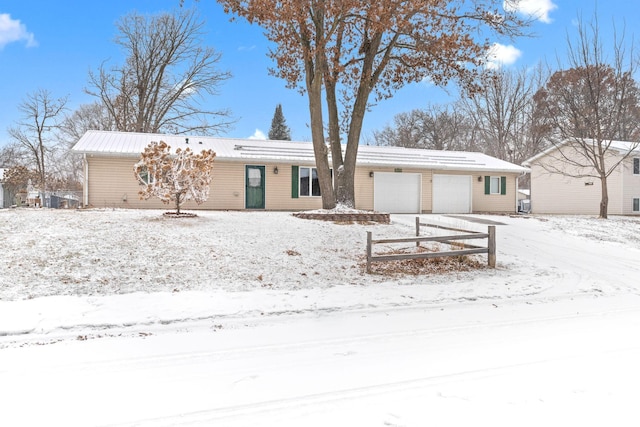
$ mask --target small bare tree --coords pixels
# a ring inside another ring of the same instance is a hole
[[[212,150],[204,150],[197,155],[189,148],[176,150],[175,155],[171,155],[170,148],[164,141],[151,142],[142,153],[140,161],[134,165],[135,177],[144,188],[139,193],[141,199],[145,200],[157,196],[164,204],[175,203],[176,215],[181,216],[181,206],[188,200],[193,200],[199,205],[207,200],[209,193],[213,163],[216,155]]]
[[[600,218],[608,218],[608,192],[607,179],[630,154],[638,147],[640,139],[640,89],[633,77],[636,73],[637,61],[633,50],[625,51],[624,37],[614,39],[614,58],[610,63],[604,54],[596,17],[587,27],[580,19],[578,27],[578,42],[573,44],[569,39],[569,59],[571,68],[554,73],[543,88],[535,96],[537,113],[541,124],[548,130],[550,142],[557,148],[550,161],[541,164],[549,172],[577,178],[590,177],[598,179],[601,185]],[[614,140],[631,141],[623,146]]]
[[[230,73],[217,70],[221,55],[211,47],[202,47],[204,23],[193,10],[181,10],[175,13],[163,13],[151,16],[144,16],[134,13],[127,15],[116,24],[119,32],[115,42],[124,50],[127,59],[123,65],[107,69],[104,64],[95,72],[90,72],[88,93],[97,97],[106,108],[115,125],[115,130],[148,133],[184,133],[197,132],[202,134],[219,133],[229,127],[229,112],[225,110],[208,110],[201,105],[201,98],[206,94],[215,95],[220,84],[230,77]]]
[[[17,108],[24,114],[22,120],[8,129],[8,133],[28,154],[30,161],[38,174],[38,182],[33,184],[39,186],[42,192],[47,192],[46,183],[48,174],[47,163],[53,143],[52,139],[61,119],[66,107],[67,98],[54,98],[48,90],[40,89],[29,95]]]

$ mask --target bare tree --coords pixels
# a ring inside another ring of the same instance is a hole
[[[401,87],[428,77],[437,85],[444,85],[453,80],[464,86],[472,85],[476,67],[485,61],[489,43],[485,37],[489,33],[513,36],[519,34],[524,23],[513,12],[497,10],[504,2],[496,0],[472,0],[465,3],[436,0],[380,0],[373,2],[359,0],[321,1],[310,0],[283,2],[275,0],[217,0],[228,10],[264,27],[267,38],[277,45],[270,55],[278,63],[274,74],[286,80],[290,86],[307,92],[313,145],[324,208],[333,208],[337,202],[346,206],[355,207],[354,175],[357,155],[365,113],[371,106],[371,96],[378,100],[390,97]],[[334,173],[332,181],[324,132],[323,99],[328,113],[329,141]],[[347,141],[344,154],[341,143],[344,135]]]
[[[596,16],[588,26],[579,20],[577,42],[568,41],[570,69],[555,72],[535,97],[540,122],[549,131],[549,140],[557,149],[552,155],[554,161],[545,162],[541,165],[550,172],[572,177],[595,177],[601,184],[600,218],[608,218],[608,192],[607,179],[620,164],[638,147],[640,138],[640,89],[634,78],[638,60],[632,48],[626,51],[623,37],[614,37],[613,58],[610,62],[604,53]],[[630,144],[618,144],[617,139],[630,141]]]
[[[86,104],[82,104],[75,110],[64,118],[60,125],[60,139],[67,145],[71,146],[77,142],[88,130],[105,130],[110,131],[117,130],[115,121],[104,105],[98,102]]]
[[[40,186],[42,192],[46,192],[48,172],[47,165],[51,155],[51,148],[54,144],[53,138],[66,107],[67,98],[53,98],[50,92],[46,90],[40,89],[29,95],[17,108],[23,113],[23,118],[16,125],[9,128],[8,133],[28,154],[30,165],[37,171],[38,182],[33,184]]]
[[[115,122],[109,114],[105,106],[97,101],[89,104],[82,104],[74,111],[66,116],[59,126],[58,138],[59,142],[54,148],[53,152],[56,159],[54,173],[66,190],[74,190],[81,186],[83,176],[82,169],[83,165],[82,156],[70,150],[88,130],[116,130]]]
[[[0,167],[4,167],[6,168],[16,166],[23,165],[28,162],[25,157],[25,152],[21,145],[16,142],[12,142],[4,146],[0,149]]]
[[[462,114],[458,112],[456,106],[442,105],[436,105],[423,110],[417,109],[407,113],[400,113],[394,117],[393,125],[387,126],[380,131],[374,131],[374,139],[377,145],[386,145],[437,150],[476,150],[472,133],[472,123]]]
[[[546,79],[546,75],[541,65],[534,69],[522,69],[518,70],[504,69],[488,72],[482,78],[484,90],[471,94],[461,100],[464,111],[470,117],[478,131],[479,140],[483,147],[482,151],[497,158],[518,164],[543,150],[543,137],[534,122],[534,95],[540,88]]]
[[[229,128],[229,111],[207,109],[202,104],[205,95],[217,95],[220,84],[230,77],[230,73],[221,71],[217,68],[221,55],[211,47],[202,47],[204,22],[193,10],[180,10],[179,12],[145,16],[134,13],[125,16],[117,23],[118,35],[115,41],[123,50],[126,56],[125,64],[107,69],[104,63],[96,72],[90,72],[88,93],[97,97],[106,108],[117,130],[150,133],[181,133],[196,132],[204,134],[221,133]]]
[[[210,188],[211,172],[216,154],[211,150],[204,150],[196,155],[189,147],[184,150],[178,148],[173,156],[170,147],[163,141],[158,142],[151,142],[142,153],[140,161],[134,165],[134,175],[143,188],[139,193],[141,199],[147,199],[151,197],[158,197],[164,204],[175,203],[176,215],[181,215],[181,207],[187,200],[193,200],[199,205],[207,200]]]

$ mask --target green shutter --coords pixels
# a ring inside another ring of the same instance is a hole
[[[298,198],[299,196],[299,167],[297,166],[292,166],[292,174],[291,197],[294,198]]]
[[[501,195],[506,195],[506,187],[507,183],[506,176],[502,176],[501,179]]]
[[[490,194],[491,183],[490,182],[490,176],[486,176],[484,177],[485,185],[485,194],[488,195]]]

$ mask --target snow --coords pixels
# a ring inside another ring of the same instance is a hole
[[[430,276],[364,274],[366,230],[381,238],[413,236],[415,215],[392,215],[390,224],[340,224],[299,219],[286,212],[199,212],[195,219],[165,219],[158,210],[0,210],[0,385],[0,425],[49,425],[236,426],[245,425],[310,426],[533,425],[635,425],[640,348],[640,218],[616,217],[606,220],[575,216],[465,216],[421,215],[421,221],[485,232],[487,220],[497,224],[497,268]],[[423,233],[444,233],[435,229],[423,229]]]

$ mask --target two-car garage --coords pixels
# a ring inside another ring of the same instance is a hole
[[[374,210],[383,212],[396,213],[420,213],[424,210],[429,210],[422,208],[422,173],[417,173],[376,172],[374,176]],[[432,213],[471,213],[472,205],[472,177],[467,175],[432,174]]]

